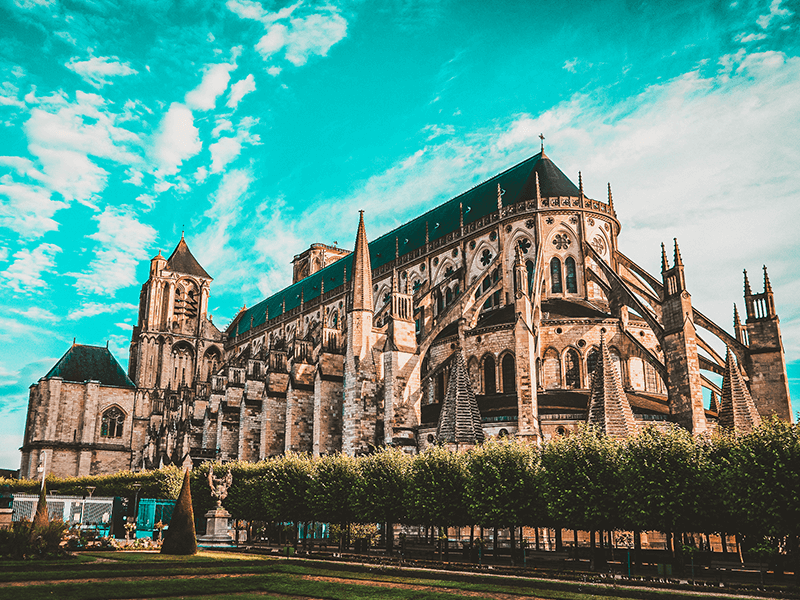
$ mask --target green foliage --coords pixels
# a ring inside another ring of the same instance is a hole
[[[94,497],[133,497],[136,493],[134,484],[139,482],[142,486],[139,492],[139,498],[176,499],[180,490],[183,474],[177,466],[169,466],[158,470],[136,472],[124,471],[109,475],[62,478],[48,475],[46,479],[47,487],[63,495],[83,496],[88,494],[87,487],[92,486],[96,488],[93,493]],[[21,480],[0,478],[0,486],[8,484],[12,492],[34,494],[39,492],[40,480]]]
[[[468,456],[467,465],[467,497],[470,512],[476,523],[486,526],[508,527],[526,524],[531,525],[540,524],[545,514],[541,485],[539,452],[532,446],[508,440],[490,440],[472,451]]]
[[[61,542],[67,529],[66,525],[59,519],[42,525],[35,525],[28,521],[15,521],[9,529],[0,529],[0,557],[18,560],[33,558],[53,558],[63,554],[60,548]]]
[[[443,526],[469,524],[471,520],[468,513],[466,490],[467,481],[466,458],[464,454],[452,452],[440,446],[435,446],[416,456],[411,466],[409,477],[409,484],[406,496],[407,507],[411,521],[426,525]]]
[[[409,474],[413,458],[397,448],[383,448],[375,453],[359,457],[357,464],[358,472],[355,493],[355,503],[358,515],[365,521],[395,523],[406,521],[407,513],[404,496],[409,484]]]
[[[555,525],[587,530],[614,529],[620,525],[621,477],[619,466],[619,443],[589,427],[585,427],[571,435],[557,438],[544,446],[541,459],[544,470],[544,493],[550,518]]]
[[[310,518],[317,521],[336,523],[348,523],[356,519],[355,502],[356,483],[358,478],[358,469],[355,459],[344,454],[339,453],[322,457],[315,461],[308,492],[308,505],[310,509]]]
[[[730,500],[730,510],[739,527],[738,531],[755,536],[783,537],[800,535],[800,427],[775,418],[764,421],[750,434],[739,437],[730,449],[725,481],[725,492]]]
[[[266,468],[263,475],[258,481],[261,501],[271,521],[280,521],[301,522],[310,520],[310,512],[308,502],[308,492],[313,471],[313,463],[307,456],[293,453],[289,453],[283,456],[266,461]]]
[[[622,451],[622,469],[625,491],[621,503],[633,526],[638,529],[646,529],[667,532],[694,531],[706,531],[702,518],[705,508],[702,504],[704,485],[707,481],[703,474],[710,468],[710,447],[706,440],[694,438],[687,430],[674,426],[665,431],[650,426],[638,435],[625,441]]]
[[[192,555],[197,553],[197,542],[194,521],[189,470],[186,470],[183,482],[161,550],[161,554],[182,555]]]

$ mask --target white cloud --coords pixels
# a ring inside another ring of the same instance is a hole
[[[139,73],[127,63],[119,62],[118,57],[92,57],[86,60],[80,61],[77,57],[73,57],[65,66],[79,75],[88,83],[96,88],[100,88],[107,84],[111,83],[110,78],[114,77],[135,75]]]
[[[91,317],[102,314],[110,314],[123,311],[130,312],[138,310],[138,308],[135,304],[120,302],[115,303],[101,302],[86,302],[78,309],[73,311],[68,315],[68,319],[72,320],[76,320],[87,317]]]
[[[9,287],[17,292],[25,292],[29,293],[45,291],[48,287],[44,279],[45,274],[53,272],[55,264],[55,255],[62,250],[59,246],[44,242],[32,250],[22,249],[13,254],[13,262],[0,276],[6,282]]]
[[[757,20],[758,25],[762,27],[762,29],[767,29],[773,20],[777,18],[779,19],[783,19],[793,14],[789,9],[781,8],[782,0],[773,0],[770,5],[770,11],[765,15],[760,16]]]
[[[265,59],[279,51],[287,44],[288,28],[281,23],[277,23],[268,28],[267,33],[260,39],[255,48]]]
[[[735,40],[744,43],[748,43],[754,41],[760,41],[766,39],[767,35],[763,33],[753,33],[749,34],[741,33],[735,37]]]
[[[128,183],[137,187],[141,187],[143,183],[143,174],[140,170],[136,169],[128,169],[125,173],[129,178],[123,182]]]
[[[43,322],[53,322],[58,318],[52,312],[37,306],[33,306],[24,310],[20,309],[11,309],[10,312],[21,316],[30,321]]]
[[[282,69],[276,66],[272,66],[267,69],[267,73],[272,76],[275,77],[281,73]]]
[[[210,110],[215,107],[217,98],[224,93],[230,80],[230,72],[236,68],[235,64],[221,63],[206,67],[204,75],[201,82],[197,87],[186,94],[185,101],[187,106],[196,110]]]
[[[285,7],[274,13],[265,10],[259,1],[248,0],[229,0],[226,4],[227,8],[236,14],[241,18],[255,20],[267,25],[281,19],[289,17],[302,3],[301,1],[287,7]]]
[[[211,169],[211,173],[219,173],[229,164],[238,157],[244,144],[258,144],[260,141],[260,137],[250,133],[250,129],[259,121],[252,118],[243,118],[235,137],[223,137],[209,147],[212,159]]]
[[[252,74],[249,74],[246,78],[238,81],[232,85],[229,98],[227,104],[228,107],[235,109],[243,97],[256,89],[254,78]]]
[[[562,67],[563,69],[573,73],[577,72],[576,71],[576,66],[578,62],[578,58],[574,58],[566,61]]]
[[[203,183],[208,176],[208,171],[205,167],[201,166],[197,170],[194,175],[195,180],[199,183]]]
[[[175,175],[184,161],[196,155],[202,149],[202,144],[199,138],[199,130],[195,127],[192,113],[185,105],[178,103],[173,103],[163,118],[159,130],[156,135],[153,150],[153,156],[161,173],[167,175]]]
[[[35,98],[35,90],[30,93],[32,103],[39,105],[30,111],[30,116],[24,126],[28,141],[28,150],[39,162],[43,176],[38,178],[51,190],[60,194],[68,201],[77,200],[91,205],[98,194],[105,189],[108,172],[93,161],[90,157],[106,159],[125,166],[142,162],[139,153],[140,140],[136,134],[117,125],[118,116],[107,109],[105,100],[100,96],[77,91],[73,103],[60,93],[44,98]]]
[[[212,137],[218,138],[223,131],[233,131],[233,124],[229,119],[225,118],[218,118],[215,126],[212,132]]]
[[[148,257],[149,250],[154,243],[156,231],[151,227],[139,221],[134,213],[127,210],[108,207],[103,212],[94,217],[98,224],[97,232],[87,237],[99,243],[99,249],[95,251],[94,258],[85,272],[71,274],[76,280],[76,288],[83,293],[111,295],[118,290],[137,283],[135,273],[137,265]]]
[[[5,198],[6,202],[0,203],[0,226],[6,227],[26,238],[37,238],[50,231],[58,230],[58,223],[53,219],[53,215],[59,210],[67,207],[67,203],[53,200],[49,190],[41,186],[17,183],[7,176],[0,178],[0,196]]]

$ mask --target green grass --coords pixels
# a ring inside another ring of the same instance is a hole
[[[676,590],[639,590],[604,587],[574,582],[547,582],[531,578],[502,578],[481,574],[461,574],[363,566],[321,561],[281,560],[265,556],[207,552],[188,557],[165,556],[149,553],[119,552],[86,552],[79,561],[32,561],[24,564],[3,562],[0,571],[0,582],[31,581],[29,585],[0,588],[0,599],[33,600],[48,598],[91,600],[127,598],[193,598],[206,600],[220,598],[278,598],[284,595],[341,600],[359,600],[379,597],[391,600],[449,600],[475,598],[458,592],[477,592],[490,599],[502,593],[553,599],[578,600],[599,597],[656,599],[693,597]],[[426,591],[368,585],[370,581],[425,586]],[[359,580],[365,583],[309,580],[303,576]],[[53,582],[61,579],[90,579],[94,581]],[[192,575],[188,578],[178,578],[177,575]]]

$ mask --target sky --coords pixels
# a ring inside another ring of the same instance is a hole
[[[242,305],[252,305],[291,282],[291,258],[316,241],[352,248],[360,209],[364,209],[368,236],[373,238],[539,151],[540,132],[548,155],[574,182],[581,170],[587,196],[604,199],[610,181],[621,226],[620,250],[654,274],[660,271],[660,243],[679,240],[694,305],[731,332],[734,301],[742,312],[742,269],[748,269],[754,290],[762,291],[761,265],[767,264],[783,333],[795,413],[800,412],[800,235],[800,31],[800,5],[796,0],[736,1],[670,0],[512,2],[501,0],[302,0],[286,3],[252,0],[0,0],[0,403],[0,467],[18,469],[29,387],[44,375],[73,342],[106,345],[126,368],[140,288],[153,255],[172,252],[184,230],[189,247],[214,280],[209,308],[218,327],[228,324]]]

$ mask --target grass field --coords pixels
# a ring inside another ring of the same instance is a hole
[[[505,600],[542,599],[635,598],[654,599],[699,597],[674,590],[657,590],[613,587],[585,583],[544,581],[532,578],[516,578],[379,567],[331,562],[275,558],[256,555],[204,552],[192,557],[174,557],[142,552],[86,552],[73,559],[46,561],[5,561],[0,564],[0,598],[14,600],[64,599],[71,600],[163,598],[210,599],[233,598],[238,600],[251,598],[357,600],[377,598],[393,600],[446,600],[488,598]],[[713,592],[706,597],[723,597]]]

